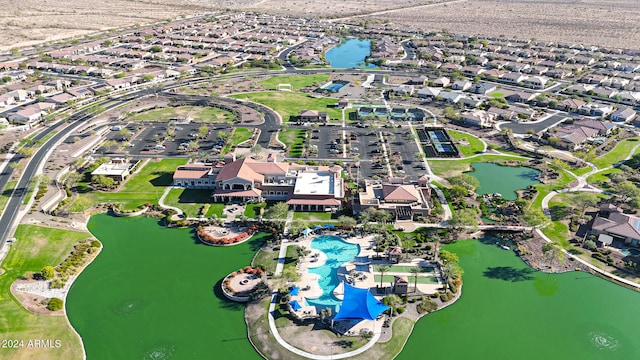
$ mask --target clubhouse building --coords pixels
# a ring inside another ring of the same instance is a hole
[[[315,166],[280,163],[274,161],[260,162],[247,158],[237,160],[229,159],[223,163],[212,165],[196,163],[179,166],[173,174],[173,185],[189,188],[208,189],[213,189],[211,197],[213,202],[248,202],[258,203],[266,200],[286,202],[291,210],[304,211],[335,211],[340,210],[344,196],[344,187],[341,175],[342,168],[338,166]]]

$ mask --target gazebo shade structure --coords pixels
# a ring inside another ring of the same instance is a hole
[[[334,229],[335,227],[335,225],[333,224],[324,224],[323,227],[325,229]]]
[[[368,289],[356,288],[344,282],[344,299],[340,308],[334,319],[335,321],[340,320],[374,320],[383,312],[390,308],[378,301]]]
[[[319,225],[316,225],[312,227],[311,230],[315,231],[323,228],[323,227]]]
[[[293,310],[296,311],[300,310],[302,307],[298,302],[297,300],[294,300],[289,302],[290,305]]]
[[[298,295],[299,293],[299,287],[295,286],[291,286],[289,290],[290,290],[289,295],[294,296]]]
[[[307,235],[312,232],[312,230],[308,228],[307,228],[303,230],[302,229],[302,234],[305,235]]]

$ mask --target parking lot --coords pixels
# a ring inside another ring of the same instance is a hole
[[[209,131],[204,137],[199,137],[199,129],[203,124],[194,123],[171,125],[160,123],[127,123],[129,124],[113,126],[106,136],[106,140],[114,140],[120,145],[109,149],[108,153],[115,154],[127,152],[133,156],[187,157],[190,152],[202,152],[216,154],[224,147],[224,143],[217,141],[217,131],[230,132],[231,127],[224,124],[207,124]],[[130,132],[130,136],[123,136],[120,129],[126,129]],[[190,149],[190,142],[197,141],[197,147]],[[168,136],[168,130],[175,132],[173,136]],[[120,146],[124,143],[128,143],[128,146]]]

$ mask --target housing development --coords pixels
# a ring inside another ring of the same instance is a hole
[[[640,130],[640,50],[530,39],[408,30],[394,24],[353,18],[326,20],[234,11],[220,11],[113,30],[11,51],[0,56],[0,262],[0,358],[77,359],[192,359],[210,356],[255,359],[386,359],[431,356],[461,358],[635,358],[640,347],[631,334],[638,320],[633,307],[640,285]],[[513,321],[521,322],[522,336],[513,333]],[[603,297],[617,304],[603,312]]]

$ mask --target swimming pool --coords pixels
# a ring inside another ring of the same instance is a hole
[[[624,255],[627,256],[631,255],[636,256],[640,255],[640,250],[630,248],[626,248],[619,251]]]
[[[358,254],[360,250],[359,245],[345,242],[339,237],[327,235],[323,235],[312,240],[310,245],[311,249],[323,251],[327,258],[325,265],[307,270],[311,273],[319,275],[319,285],[323,291],[321,297],[314,299],[306,299],[307,305],[314,306],[319,309],[330,307],[336,313],[342,301],[333,296],[333,291],[339,284],[339,280],[337,274],[337,269],[345,263],[354,259]]]

